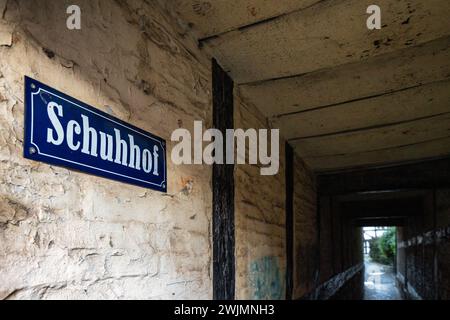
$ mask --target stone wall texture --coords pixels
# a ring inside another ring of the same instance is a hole
[[[256,165],[236,165],[235,176],[236,265],[236,299],[284,299],[286,292],[286,201],[284,145],[284,139],[280,138],[280,165],[278,174],[271,176],[263,176],[259,174],[260,167]],[[314,178],[310,170],[299,157],[294,156],[294,232],[294,270],[293,298],[299,298],[315,288],[314,278],[317,248],[316,201],[316,191]],[[235,127],[246,129],[251,128],[262,129],[271,127],[268,123],[252,105],[241,99],[238,90],[235,100]]]
[[[203,120],[209,127],[211,122],[210,62],[197,48],[197,44],[181,34],[152,1],[77,0],[82,10],[82,30],[72,32],[66,28],[66,9],[70,2],[46,0],[35,1],[21,0],[9,1],[1,0],[0,6],[0,299],[98,298],[103,299],[171,299],[212,298],[211,261],[211,168],[207,166],[174,166],[168,160],[169,192],[164,194],[24,159],[22,153],[24,108],[23,93],[25,75],[32,77],[112,115],[166,139],[170,150],[170,133],[179,127],[191,128],[194,120]]]
[[[82,29],[70,31],[66,27],[66,8],[72,3],[68,1],[39,0],[39,4],[26,0],[0,0],[0,299],[212,299],[212,241],[211,228],[212,212],[211,167],[200,165],[173,165],[170,159],[172,130],[182,127],[192,130],[194,120],[202,120],[206,129],[212,124],[211,69],[210,56],[185,32],[183,24],[162,9],[161,2],[134,0],[80,0]],[[168,194],[161,193],[29,160],[23,159],[24,105],[24,75],[31,77],[129,123],[166,139],[168,143]],[[236,260],[236,299],[284,299],[286,283],[284,140],[280,140],[280,172],[273,176],[262,176],[258,165],[238,165],[235,170]],[[300,160],[295,159],[295,227],[294,256],[296,260],[294,290],[297,297],[312,289],[314,273],[312,254],[316,243],[315,183],[309,170]],[[236,128],[270,128],[269,123],[254,106],[242,99],[236,87],[234,116]]]
[[[284,157],[281,156],[279,172],[273,176],[260,176],[260,168],[256,165],[239,165],[235,167],[235,190],[236,276],[236,299],[284,299],[285,295],[286,252],[285,245],[286,238],[285,229],[285,194]],[[259,129],[268,127],[264,118],[260,116],[255,108],[241,100],[237,96],[235,100],[235,127],[245,129],[252,128]],[[280,142],[280,156],[284,154],[284,143]]]

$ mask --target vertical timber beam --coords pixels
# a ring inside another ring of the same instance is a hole
[[[212,219],[213,229],[213,298],[217,300],[233,300],[235,296],[235,232],[234,209],[234,164],[214,164],[212,175],[213,203],[213,215]],[[213,124],[215,128],[221,131],[224,137],[226,129],[230,129],[234,128],[233,112],[233,90],[234,84],[232,80],[213,58],[212,62],[213,112]],[[224,159],[226,154],[224,149],[224,155]]]
[[[291,146],[286,142],[285,147],[285,175],[286,197],[286,220],[285,224],[286,230],[286,300],[291,300],[293,292],[293,272],[294,266],[293,247],[294,243],[293,236],[294,232],[293,199],[294,186],[293,157],[293,150]]]

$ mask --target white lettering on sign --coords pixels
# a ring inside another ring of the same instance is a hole
[[[129,133],[126,138],[121,136],[120,130],[114,129],[114,136],[98,130],[90,126],[89,117],[85,115],[81,115],[82,120],[81,124],[75,120],[69,120],[65,129],[59,119],[64,117],[62,105],[50,101],[47,106],[47,113],[53,128],[47,128],[47,143],[59,146],[65,142],[71,150],[76,151],[98,158],[98,155],[103,160],[126,166],[133,169],[142,170],[155,176],[159,176],[158,166],[159,150],[158,146],[154,146],[152,151],[145,148],[141,149],[135,142],[135,137]]]

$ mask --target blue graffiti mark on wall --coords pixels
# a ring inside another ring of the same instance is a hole
[[[274,256],[266,256],[250,263],[250,283],[253,299],[284,299],[284,278],[279,267],[278,258]]]

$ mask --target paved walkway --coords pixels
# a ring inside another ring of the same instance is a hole
[[[395,284],[395,275],[391,266],[382,265],[374,262],[365,261],[365,267],[364,300],[401,300],[401,296],[398,289]]]

